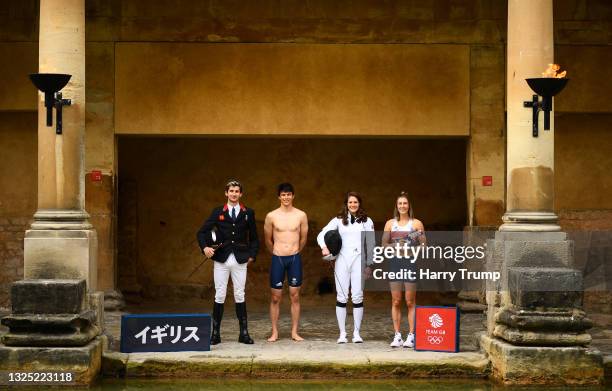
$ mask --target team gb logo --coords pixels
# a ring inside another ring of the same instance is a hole
[[[443,324],[443,320],[439,314],[435,313],[428,318],[430,323],[433,328],[438,328],[442,326]]]

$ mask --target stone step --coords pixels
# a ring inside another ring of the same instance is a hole
[[[479,302],[467,301],[458,301],[457,305],[462,313],[476,313],[483,314],[487,307],[485,304],[477,303]]]
[[[479,337],[479,333],[475,333],[471,332],[473,333],[460,334],[460,352],[474,352],[480,350]]]
[[[352,379],[407,378],[429,378],[433,377],[454,378],[486,378],[489,373],[489,362],[483,353],[469,352],[454,353],[416,352],[411,349],[391,349],[386,342],[378,342],[338,345],[333,342],[321,341],[311,341],[299,344],[289,341],[280,341],[273,344],[262,342],[251,345],[245,345],[234,342],[226,342],[215,346],[211,352],[133,353],[129,354],[110,352],[104,353],[103,364],[103,375],[110,377],[120,376],[131,377],[203,377],[226,376],[250,378],[290,378],[294,379],[317,378]]]
[[[608,356],[604,356],[603,363],[604,361],[604,381],[606,386],[612,386],[612,355],[606,355]]]
[[[11,287],[12,314],[75,314],[80,313],[86,308],[86,285],[85,280],[43,279],[29,279],[14,282]]]

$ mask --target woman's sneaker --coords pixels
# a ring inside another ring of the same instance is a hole
[[[341,333],[338,339],[337,340],[337,344],[344,344],[348,342],[347,338],[346,333]]]
[[[401,338],[401,333],[395,333],[395,335],[393,341],[391,342],[390,347],[394,348],[401,347],[403,343],[402,336]]]
[[[415,337],[413,333],[409,333],[404,343],[403,342],[403,347],[408,348],[413,348],[414,346],[414,341]]]
[[[359,332],[354,332],[352,340],[353,343],[363,343],[363,340],[360,335]]]

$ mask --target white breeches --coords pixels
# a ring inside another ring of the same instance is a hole
[[[354,304],[358,304],[363,302],[362,278],[361,261],[361,254],[358,253],[347,256],[341,253],[336,260],[335,267],[337,299],[338,303],[347,303],[350,290],[351,297]]]
[[[245,286],[247,274],[247,263],[239,264],[236,260],[235,256],[232,253],[228,258],[225,263],[215,262],[214,263],[215,302],[221,304],[225,302],[228,281],[231,274],[234,296],[235,303],[241,303],[245,301]]]

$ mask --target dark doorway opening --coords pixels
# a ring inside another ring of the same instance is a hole
[[[119,163],[118,212],[118,286],[129,302],[145,299],[169,301],[213,301],[212,265],[204,265],[190,278],[186,278],[202,260],[195,238],[196,232],[213,207],[224,203],[224,185],[229,178],[239,179],[245,186],[243,203],[255,209],[258,228],[263,238],[263,221],[267,212],[279,206],[275,191],[277,183],[288,181],[296,187],[295,206],[308,213],[310,226],[309,241],[304,253],[304,282],[302,293],[303,299],[316,298],[319,284],[330,273],[322,267],[315,239],[318,232],[339,210],[346,191],[353,190],[362,193],[365,207],[374,222],[377,230],[382,230],[386,220],[391,218],[396,195],[403,190],[410,194],[416,217],[422,220],[428,230],[462,230],[467,220],[466,179],[466,139],[362,138],[303,138],[151,137],[125,137],[118,138]],[[268,272],[270,257],[262,244],[258,260],[249,271],[246,294],[253,300],[269,301]]]

